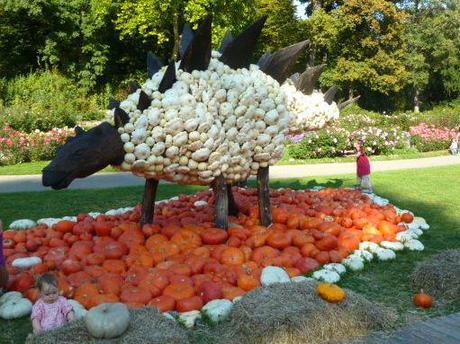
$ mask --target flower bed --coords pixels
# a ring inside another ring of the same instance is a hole
[[[418,150],[422,152],[445,149],[448,149],[450,145],[452,140],[456,134],[456,130],[447,128],[440,128],[433,125],[429,125],[423,122],[415,126],[411,127],[410,130],[411,139],[413,144]]]
[[[0,165],[10,165],[25,162],[43,160],[49,160],[55,156],[57,148],[65,142],[67,138],[74,135],[74,132],[70,129],[66,127],[61,129],[55,128],[48,132],[42,132],[38,129],[31,133],[26,133],[15,130],[8,126],[0,130]]]
[[[241,209],[240,216],[229,219],[232,225],[228,232],[213,227],[213,193],[207,191],[158,203],[156,209],[156,224],[139,227],[140,207],[109,211],[105,214],[90,213],[63,219],[43,219],[23,226],[36,225],[26,231],[12,230],[4,232],[4,251],[11,278],[8,289],[22,292],[34,302],[38,294],[34,287],[34,276],[53,270],[59,277],[61,292],[69,298],[74,298],[87,309],[102,303],[121,301],[133,307],[153,306],[165,312],[175,310],[186,313],[199,310],[211,300],[232,300],[260,286],[276,282],[301,281],[310,276],[316,279],[335,283],[346,270],[355,271],[363,268],[364,263],[373,259],[386,260],[395,258],[394,252],[403,249],[420,250],[424,247],[416,238],[428,227],[424,221],[400,210],[379,197],[348,189],[334,189],[293,191],[288,189],[272,190],[272,198],[274,225],[267,229],[258,225],[257,190],[235,188],[235,197]],[[39,257],[42,262],[24,271],[12,265],[17,258]],[[16,222],[9,226],[17,228],[22,223]]]

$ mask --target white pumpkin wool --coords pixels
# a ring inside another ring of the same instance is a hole
[[[287,109],[294,114],[293,120],[290,125],[290,132],[295,133],[306,132],[304,131],[320,129],[325,126],[329,122],[339,118],[340,111],[335,101],[330,104],[324,101],[324,94],[320,91],[315,91],[311,94],[307,95],[297,90],[293,83],[289,78],[280,88],[285,92],[287,101]]]
[[[276,283],[285,283],[290,282],[290,278],[286,271],[283,269],[279,267],[273,266],[267,266],[262,270],[261,277],[261,282],[262,286],[267,286]]]
[[[356,250],[352,253],[355,255],[360,257],[364,260],[368,262],[372,261],[373,257],[372,253],[366,250],[363,250],[359,249],[361,250]]]
[[[310,277],[300,276],[296,276],[292,278],[291,277],[291,282],[299,283],[300,282],[314,281],[316,279],[314,279]]]
[[[312,275],[312,277],[318,280],[323,281],[329,283],[335,283],[339,281],[340,280],[340,276],[337,272],[329,270],[323,269],[315,271]]]
[[[119,105],[130,115],[130,121],[121,129],[125,152],[125,160],[120,169],[149,178],[162,179],[185,184],[210,184],[216,176],[223,175],[228,183],[246,179],[251,175],[257,174],[258,168],[275,164],[284,154],[284,136],[287,132],[292,115],[286,106],[285,95],[277,81],[259,70],[258,66],[252,65],[247,69],[233,70],[218,60],[219,53],[214,51],[207,70],[188,73],[177,69],[177,80],[171,88],[162,93],[158,92],[158,88],[167,67],[164,67],[142,86],[142,90],[151,97],[151,106],[141,113],[136,107],[139,99],[140,89],[131,95]],[[189,159],[185,162],[184,156]]]
[[[412,239],[417,239],[418,236],[414,233],[409,231],[403,231],[396,234],[396,239],[399,241],[404,243],[405,242]]]
[[[10,229],[15,230],[27,229],[35,226],[36,224],[33,220],[27,219],[20,219],[12,222],[9,226]]]
[[[209,302],[202,308],[201,312],[213,322],[216,323],[220,322],[226,319],[230,313],[233,307],[233,303],[226,299],[217,299]]]

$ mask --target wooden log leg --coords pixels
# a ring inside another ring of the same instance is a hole
[[[213,186],[213,190],[215,195],[215,223],[218,228],[228,229],[228,203],[227,186],[224,177],[221,175],[216,178]]]
[[[257,176],[258,199],[259,203],[259,207],[261,219],[261,224],[267,227],[272,224],[272,217],[270,201],[269,194],[269,167],[262,167],[264,168],[259,168]]]
[[[154,215],[154,209],[156,194],[157,187],[159,182],[155,179],[146,179],[143,200],[143,207],[141,217],[141,227],[145,224],[152,224]]]
[[[239,211],[239,208],[234,198],[234,196],[232,190],[232,186],[231,184],[227,184],[227,188],[228,206],[228,211],[229,215],[234,216],[238,215]]]

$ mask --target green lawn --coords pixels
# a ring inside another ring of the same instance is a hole
[[[27,175],[40,174],[42,173],[42,169],[48,165],[49,161],[37,161],[35,162],[31,162],[5,166],[0,166],[0,175]],[[374,161],[391,160],[414,159],[432,157],[450,155],[446,149],[442,151],[424,152],[425,153],[415,152],[404,152],[392,155],[374,156],[370,157]],[[354,162],[356,158],[354,156],[331,158],[310,159],[296,160],[291,159],[287,153],[282,160],[279,161],[277,165],[286,165],[309,164],[327,163]],[[100,172],[116,172],[117,170],[110,166]]]
[[[399,252],[396,261],[372,263],[366,266],[365,270],[357,273],[347,273],[339,284],[361,293],[368,298],[397,309],[400,317],[401,324],[415,320],[460,311],[460,299],[448,305],[437,305],[429,310],[417,309],[412,303],[413,290],[410,283],[409,276],[416,262],[438,252],[451,248],[460,248],[460,203],[458,197],[460,193],[460,168],[459,165],[412,170],[405,170],[374,173],[373,179],[376,192],[381,195],[390,199],[395,205],[414,211],[417,215],[425,217],[432,228],[421,237],[426,249],[422,252]],[[105,190],[70,190],[29,193],[0,194],[0,216],[7,225],[14,219],[21,218],[37,219],[41,217],[72,215],[82,212],[106,210],[112,208],[133,205],[142,198],[142,187],[131,187]],[[298,189],[321,185],[333,187],[350,186],[354,183],[354,174],[344,176],[324,177],[289,180],[276,180],[271,183],[273,187],[289,187]],[[21,343],[30,329],[30,320],[22,319],[15,321],[0,321],[0,343]],[[159,198],[165,198],[181,193],[195,192],[200,187],[188,187],[173,185],[161,185],[159,189]]]

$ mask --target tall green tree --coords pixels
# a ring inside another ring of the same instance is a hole
[[[400,91],[404,86],[408,75],[404,62],[404,52],[401,37],[407,15],[390,1],[382,0],[370,0],[366,1],[354,0],[348,0],[341,6],[328,13],[324,11],[319,11],[319,18],[312,17],[313,30],[319,33],[321,29],[320,25],[327,22],[330,40],[325,39],[320,43],[327,51],[328,68],[322,76],[322,83],[326,85],[337,85],[343,90],[347,90],[351,97],[355,91],[362,93],[367,91],[385,94]],[[324,35],[317,34],[324,39]]]
[[[177,58],[178,54],[181,28],[187,22],[193,24],[195,29],[200,21],[209,14],[213,14],[214,43],[220,42],[224,36],[226,31],[239,31],[253,19],[255,14],[254,1],[221,0],[128,0],[123,2],[116,20],[116,25],[121,34],[122,39],[130,37],[139,37],[150,44],[154,50],[171,51],[171,58]]]

